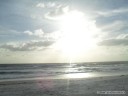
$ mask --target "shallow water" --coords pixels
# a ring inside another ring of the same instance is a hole
[[[32,64],[0,64],[0,80],[10,79],[31,78],[39,78],[54,77],[61,76],[67,78],[86,78],[98,76],[118,75],[128,74],[128,62],[94,62],[96,63],[92,62],[94,63],[83,63],[65,64]]]

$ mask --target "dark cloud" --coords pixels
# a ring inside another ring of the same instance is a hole
[[[46,48],[54,43],[54,41],[31,41],[29,42],[17,44],[4,44],[0,46],[0,48],[6,49],[12,51],[28,51],[41,50],[46,49]]]
[[[120,46],[118,45],[128,46],[128,39],[107,39],[109,40],[105,40],[99,43],[98,44],[98,45],[103,46]]]

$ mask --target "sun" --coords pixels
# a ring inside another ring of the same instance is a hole
[[[64,54],[72,57],[73,56],[78,55],[76,56],[83,54],[83,52],[86,52],[90,50],[96,46],[96,38],[95,40],[94,36],[98,30],[98,29],[95,25],[95,21],[88,20],[90,19],[86,17],[85,14],[79,11],[73,10],[75,11],[71,11],[66,13],[62,16],[61,17],[59,26],[62,33],[62,37],[58,40],[56,44],[57,48],[59,48]]]

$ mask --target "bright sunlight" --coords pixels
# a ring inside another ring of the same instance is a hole
[[[96,46],[96,42],[97,42],[94,38],[94,37],[98,31],[98,29],[95,25],[95,21],[93,21],[89,20],[89,18],[85,16],[85,14],[79,11],[74,10],[76,11],[71,11],[66,13],[61,17],[60,22],[60,29],[63,35],[62,38],[60,38],[57,42],[57,48],[58,48],[66,55],[71,56],[71,57],[76,55],[80,55],[84,52],[88,52],[86,51],[90,50]]]

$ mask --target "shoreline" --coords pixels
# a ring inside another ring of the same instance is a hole
[[[37,80],[53,80],[54,81],[59,80],[63,81],[68,80],[75,80],[73,81],[85,80],[90,82],[95,81],[110,80],[115,79],[119,79],[128,78],[128,75],[116,75],[114,76],[99,76],[95,77],[83,78],[67,78],[59,77],[55,78],[54,76],[54,78],[50,77],[46,78],[48,77],[43,78],[39,77],[41,78],[28,78],[20,79],[22,78],[18,79],[14,79],[0,80],[0,85],[10,85],[13,84],[11,85],[15,84],[19,84],[32,83],[36,83]]]

